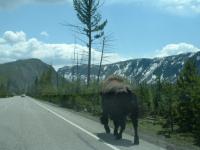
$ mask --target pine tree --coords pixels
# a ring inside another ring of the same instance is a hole
[[[5,85],[1,84],[0,85],[0,97],[6,97],[7,95],[7,93]]]
[[[73,0],[73,2],[74,8],[77,13],[77,16],[80,21],[83,25],[83,27],[77,26],[78,30],[88,38],[88,41],[87,46],[89,51],[88,54],[88,66],[87,83],[88,87],[90,83],[90,78],[91,60],[91,53],[93,41],[100,38],[104,35],[104,27],[106,26],[107,22],[107,20],[102,22],[101,23],[102,17],[98,11],[98,10],[100,6],[100,0]]]
[[[167,82],[164,82],[162,86],[163,86],[162,93],[162,101],[161,106],[162,104],[161,108],[163,113],[162,112],[164,119],[165,117],[165,121],[163,127],[168,128],[170,129],[169,133],[174,131],[174,124],[175,108],[176,104],[175,91],[175,85],[172,84]]]
[[[52,77],[53,75],[52,68],[50,68],[45,72],[43,73],[38,82],[37,80],[34,82],[37,82],[37,91],[38,91],[40,96],[48,97],[52,96],[56,94],[56,89],[53,84],[53,80],[52,82],[53,77]]]
[[[151,99],[150,95],[150,91],[148,85],[144,83],[143,83],[141,84],[140,85],[138,91],[139,100],[140,114],[143,116],[148,114],[151,110],[151,103],[150,99]]]
[[[8,95],[7,83],[6,85],[7,82],[7,79],[4,77],[0,76],[0,97],[4,97]]]
[[[196,101],[200,99],[196,98],[199,96],[199,92],[198,90],[200,85],[198,79],[199,78],[197,69],[194,61],[193,60],[189,60],[185,65],[177,81],[177,92],[178,96],[177,98],[178,106],[177,110],[178,114],[178,123],[179,127],[182,132],[192,132],[194,128],[196,111],[195,106]]]
[[[156,82],[154,90],[153,105],[153,109],[155,117],[160,114],[160,105],[161,101],[162,89],[162,85],[160,76],[158,76],[156,80]]]
[[[194,134],[196,142],[196,145],[197,143],[200,147],[200,78],[199,76],[197,86],[195,87],[195,91],[193,97],[194,98],[193,100],[193,104],[194,120],[194,127],[193,125],[194,130]]]
[[[197,74],[195,78],[196,82],[196,83],[193,88],[192,93],[192,107],[194,115],[194,119],[193,130],[195,131],[193,131],[195,138],[196,142],[195,140],[196,144],[198,144],[200,147],[200,76],[198,75]]]

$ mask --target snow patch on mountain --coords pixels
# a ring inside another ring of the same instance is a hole
[[[148,76],[159,66],[157,65],[159,64],[155,63],[151,66],[150,67],[148,71],[147,69],[145,73],[144,74],[144,79],[143,77],[142,81],[148,78]]]
[[[193,59],[197,61],[197,64],[200,71],[200,52],[196,52],[198,53],[189,53],[177,55],[170,56],[161,58],[147,59],[144,58],[140,59],[135,59],[117,63],[104,65],[102,67],[100,79],[103,80],[109,76],[112,75],[118,75],[126,77],[129,80],[133,80],[131,81],[142,83],[140,82],[154,83],[157,77],[161,76],[161,80],[167,80],[172,82],[176,81],[176,80],[184,66],[185,62],[190,59]],[[62,75],[64,74],[67,79],[71,80],[72,78],[72,74],[73,66],[67,66],[58,70],[58,73]],[[82,78],[86,79],[87,75],[87,66],[79,66],[80,71],[79,71],[81,78]],[[96,80],[99,68],[99,67],[94,65],[91,69],[91,78]]]

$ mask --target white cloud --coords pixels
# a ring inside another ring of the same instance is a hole
[[[43,31],[39,34],[46,37],[50,36],[49,35],[48,32],[44,31]]]
[[[140,4],[140,6],[145,6],[143,5],[154,7],[161,10],[162,12],[163,10],[177,15],[179,15],[186,16],[196,14],[200,14],[200,0],[148,0],[150,1],[146,0],[107,0],[108,5],[109,4],[119,3],[130,4],[128,3]]]
[[[1,38],[0,36],[0,63],[3,63],[20,59],[34,58],[38,58],[42,60],[47,63],[54,65],[55,67],[68,65],[73,64],[74,48],[75,47],[79,54],[79,60],[80,58],[81,63],[88,63],[85,61],[86,62],[82,61],[81,60],[87,60],[87,56],[85,55],[87,52],[87,48],[83,46],[79,45],[71,44],[63,44],[65,43],[57,44],[45,43],[35,38],[29,38],[31,39],[26,38],[26,34],[22,31],[18,32],[8,31],[7,30]],[[111,63],[119,61],[126,60],[115,53],[112,53],[110,54],[105,54],[109,56],[109,62]],[[92,59],[95,64],[99,63],[101,53],[94,49],[92,49],[93,58]],[[85,54],[83,55],[80,54]]]
[[[172,13],[174,13],[180,15],[188,15],[199,14],[200,12],[200,0],[159,0],[158,6],[160,6],[166,10]]]
[[[26,41],[26,37],[25,33],[21,31],[19,32],[6,31],[4,34],[3,38],[5,41],[6,42],[12,44]]]
[[[200,48],[198,48],[193,45],[185,43],[180,43],[176,44],[169,44],[164,47],[160,50],[157,51],[156,57],[163,57],[173,55],[177,55],[182,53],[195,52],[200,51]]]
[[[10,31],[6,31],[0,38],[0,63],[6,63],[4,62],[14,61],[18,59],[36,58],[40,59],[49,64],[52,64],[55,68],[62,67],[66,65],[70,65],[75,63],[73,62],[74,54],[74,49],[75,47],[79,54],[79,62],[88,64],[87,63],[87,56],[84,54],[87,54],[87,48],[81,45],[69,44],[59,43],[61,44],[48,43],[42,42],[35,38],[27,38],[26,33],[22,32],[24,31],[16,32]],[[195,52],[200,51],[200,48],[196,47],[193,45],[186,43],[178,43],[176,44],[169,44],[165,46],[160,50],[159,49],[156,53],[156,57],[162,57],[184,53],[191,52]],[[115,53],[108,53],[110,54],[105,54],[107,58],[108,61],[104,61],[104,63],[112,63],[120,61],[127,60],[127,58],[122,58],[119,54]],[[94,49],[92,49],[92,60],[94,64],[98,64],[100,59],[101,53]]]
[[[61,3],[70,2],[73,0],[0,0],[0,9],[9,9],[17,7],[23,5],[27,4],[40,3]]]

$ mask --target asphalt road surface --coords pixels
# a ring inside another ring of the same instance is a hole
[[[138,146],[133,145],[133,138],[125,133],[122,140],[115,140],[113,136],[105,134],[105,132],[102,125],[97,122],[78,115],[64,109],[45,103],[40,102],[29,97],[23,97],[18,96],[10,98],[0,99],[0,150],[164,150],[160,147],[142,140],[140,140],[140,145]]]

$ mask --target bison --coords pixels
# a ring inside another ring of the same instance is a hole
[[[129,116],[132,122],[134,129],[134,134],[135,132],[134,139],[134,144],[139,144],[138,129],[138,109],[137,98],[135,94],[132,91],[130,87],[124,80],[124,79],[118,76],[112,76],[105,80],[102,86],[102,89],[100,93],[101,94],[102,108],[102,115],[100,118],[101,123],[103,124],[105,129],[106,133],[110,133],[110,129],[108,124],[109,118],[113,120],[114,126],[114,135],[116,139],[120,139],[122,138],[122,134],[125,128],[126,124],[126,120],[127,116]]]

